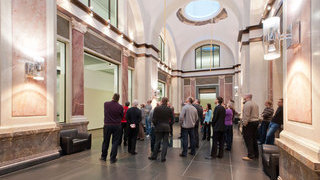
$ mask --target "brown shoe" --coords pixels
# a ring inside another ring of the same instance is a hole
[[[248,157],[243,157],[242,160],[248,161],[252,161],[252,159]]]

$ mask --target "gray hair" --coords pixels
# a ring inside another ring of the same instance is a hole
[[[132,104],[133,107],[137,107],[139,104],[138,100],[134,100]]]
[[[246,93],[245,98],[252,99],[253,95],[251,94],[247,94]]]

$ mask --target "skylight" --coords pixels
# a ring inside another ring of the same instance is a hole
[[[191,2],[185,7],[184,11],[188,19],[195,21],[204,21],[213,18],[219,11],[221,7],[219,3],[219,2],[212,0],[196,0]]]

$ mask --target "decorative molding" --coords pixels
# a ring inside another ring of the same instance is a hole
[[[193,21],[187,18],[183,12],[182,8],[180,8],[177,12],[176,14],[178,19],[182,22],[189,25],[200,26],[212,23],[212,24],[217,23],[221,20],[226,19],[228,16],[228,14],[225,8],[221,9],[221,11],[214,17],[210,19],[203,21]]]
[[[87,25],[83,24],[84,23],[79,22],[72,17],[71,20],[72,28],[84,34],[85,33],[87,32]]]
[[[238,42],[241,42],[242,40],[242,38],[244,34],[248,34],[250,31],[257,30],[262,30],[263,26],[261,22],[260,24],[255,25],[246,27],[245,29],[239,31],[238,38]]]
[[[123,49],[123,55],[127,57],[129,57],[131,55],[130,51],[124,48]]]

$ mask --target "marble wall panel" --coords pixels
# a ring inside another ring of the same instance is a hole
[[[12,117],[35,116],[45,116],[47,113],[47,79],[46,75],[47,45],[46,12],[46,1],[32,0],[12,0],[12,42],[13,40],[12,54]],[[40,75],[45,78],[43,80],[35,80],[31,77],[26,78],[25,71],[25,62],[32,62],[30,63],[38,62],[42,63],[43,70]]]
[[[233,84],[225,84],[225,92],[224,101],[226,105],[232,98],[233,100]]]
[[[189,85],[185,85],[184,88],[184,99],[182,100],[184,100],[191,96],[191,86]]]
[[[191,78],[190,80],[190,84],[191,88],[190,87],[191,91],[190,95],[192,98],[196,98],[196,79],[195,78]]]
[[[292,46],[287,49],[287,110],[288,120],[310,124],[312,124],[312,88],[311,69],[312,65],[311,52],[311,0],[302,0],[297,3],[293,0],[288,0],[287,4],[287,24],[293,26],[293,42],[299,42],[293,46]],[[301,33],[300,44],[299,41],[299,30],[301,27]],[[301,99],[303,99],[303,106],[296,106],[301,103]],[[300,21],[301,26],[297,25]]]
[[[225,78],[223,77],[219,77],[219,96],[223,97],[224,99],[225,95]]]

